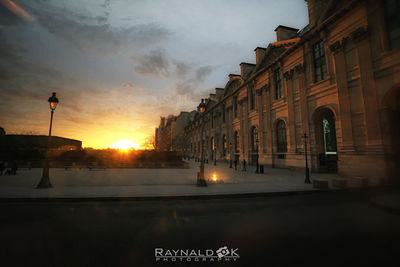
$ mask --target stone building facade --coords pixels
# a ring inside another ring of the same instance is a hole
[[[170,115],[167,117],[161,117],[159,126],[155,130],[154,146],[156,151],[173,151],[182,152],[186,150],[188,140],[185,137],[185,128],[188,124],[191,118],[195,115],[195,111],[191,112],[180,112],[178,116]]]
[[[254,164],[256,160],[265,166],[287,168],[305,168],[305,149],[309,152],[312,172],[336,172],[345,177],[367,177],[372,185],[400,177],[400,77],[400,22],[397,17],[400,12],[399,0],[356,0],[338,1],[308,0],[309,25],[300,30],[280,25],[276,29],[277,40],[266,47],[256,47],[255,52],[256,64],[240,63],[241,74],[229,74],[229,80],[224,88],[216,88],[216,92],[202,101],[207,105],[204,113],[197,111],[185,128],[186,140],[185,152],[187,156],[199,158],[202,147],[207,158],[227,161],[236,159]],[[305,136],[309,145],[305,148]]]

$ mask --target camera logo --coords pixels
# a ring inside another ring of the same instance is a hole
[[[229,251],[227,247],[228,246],[224,246],[224,247],[219,248],[216,252],[219,259],[220,259],[224,257],[229,255]]]

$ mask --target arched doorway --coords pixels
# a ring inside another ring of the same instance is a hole
[[[251,161],[250,163],[255,165],[258,159],[258,141],[259,143],[258,136],[258,130],[257,126],[253,126],[251,129],[250,135],[251,137],[251,152],[250,150],[251,157]]]
[[[277,153],[286,153],[287,151],[287,141],[286,130],[286,126],[285,122],[281,119],[279,119],[276,123],[276,139]]]
[[[223,141],[222,148],[222,153],[224,157],[226,156],[227,148],[227,138],[225,134],[224,134],[222,138],[222,143]]]
[[[335,116],[331,109],[327,108],[321,108],[315,112],[314,116],[315,138],[315,145],[316,151],[318,155],[318,172],[336,173],[338,171],[337,166],[337,162],[338,158],[337,153],[337,141],[336,137]]]
[[[400,88],[397,88],[390,91],[386,95],[384,99],[384,111],[385,117],[383,121],[385,150],[385,158],[387,166],[387,175],[390,182],[395,184],[400,185],[400,121]]]
[[[239,133],[236,131],[235,130],[234,137],[234,144],[235,152],[234,150],[235,157],[235,161],[239,162],[240,153],[239,138]]]

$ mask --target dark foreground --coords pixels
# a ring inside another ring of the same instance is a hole
[[[20,203],[0,202],[0,266],[167,266],[171,264],[183,266],[187,266],[188,262],[156,262],[154,255],[154,248],[175,249],[216,249],[225,245],[231,248],[238,248],[239,259],[235,262],[198,262],[197,266],[305,266],[399,266],[400,248],[400,214],[382,209],[373,205],[369,198],[379,194],[386,194],[384,190],[374,191],[336,192],[325,192],[301,195],[255,198],[208,200],[191,200],[112,202],[70,202],[58,203],[44,202]]]

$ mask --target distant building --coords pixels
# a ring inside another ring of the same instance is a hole
[[[255,49],[255,64],[241,63],[241,74],[229,74],[229,80],[223,89],[217,88],[216,92],[203,101],[207,107],[203,114],[196,112],[185,129],[186,141],[189,147],[188,156],[200,158],[201,150],[210,159],[216,156],[218,160],[245,160],[253,165],[257,159],[264,166],[286,168],[305,168],[305,148],[309,151],[312,172],[336,172],[349,179],[360,177],[368,178],[370,184],[378,184],[389,179],[400,181],[400,36],[400,1],[380,0],[351,0],[345,1],[307,0],[309,24],[300,30],[281,25],[276,28],[276,41]],[[308,148],[304,146],[304,133],[308,138]]]
[[[161,117],[159,127],[155,131],[155,149],[159,151],[173,151],[182,152],[187,150],[188,146],[187,140],[185,137],[185,126],[189,123],[190,119],[194,116],[196,112],[182,112],[177,116],[170,115],[166,118],[167,117]]]
[[[51,157],[55,157],[67,151],[78,151],[82,149],[82,142],[77,140],[54,136],[49,137],[42,135],[0,135],[0,160],[41,160],[47,155]]]

